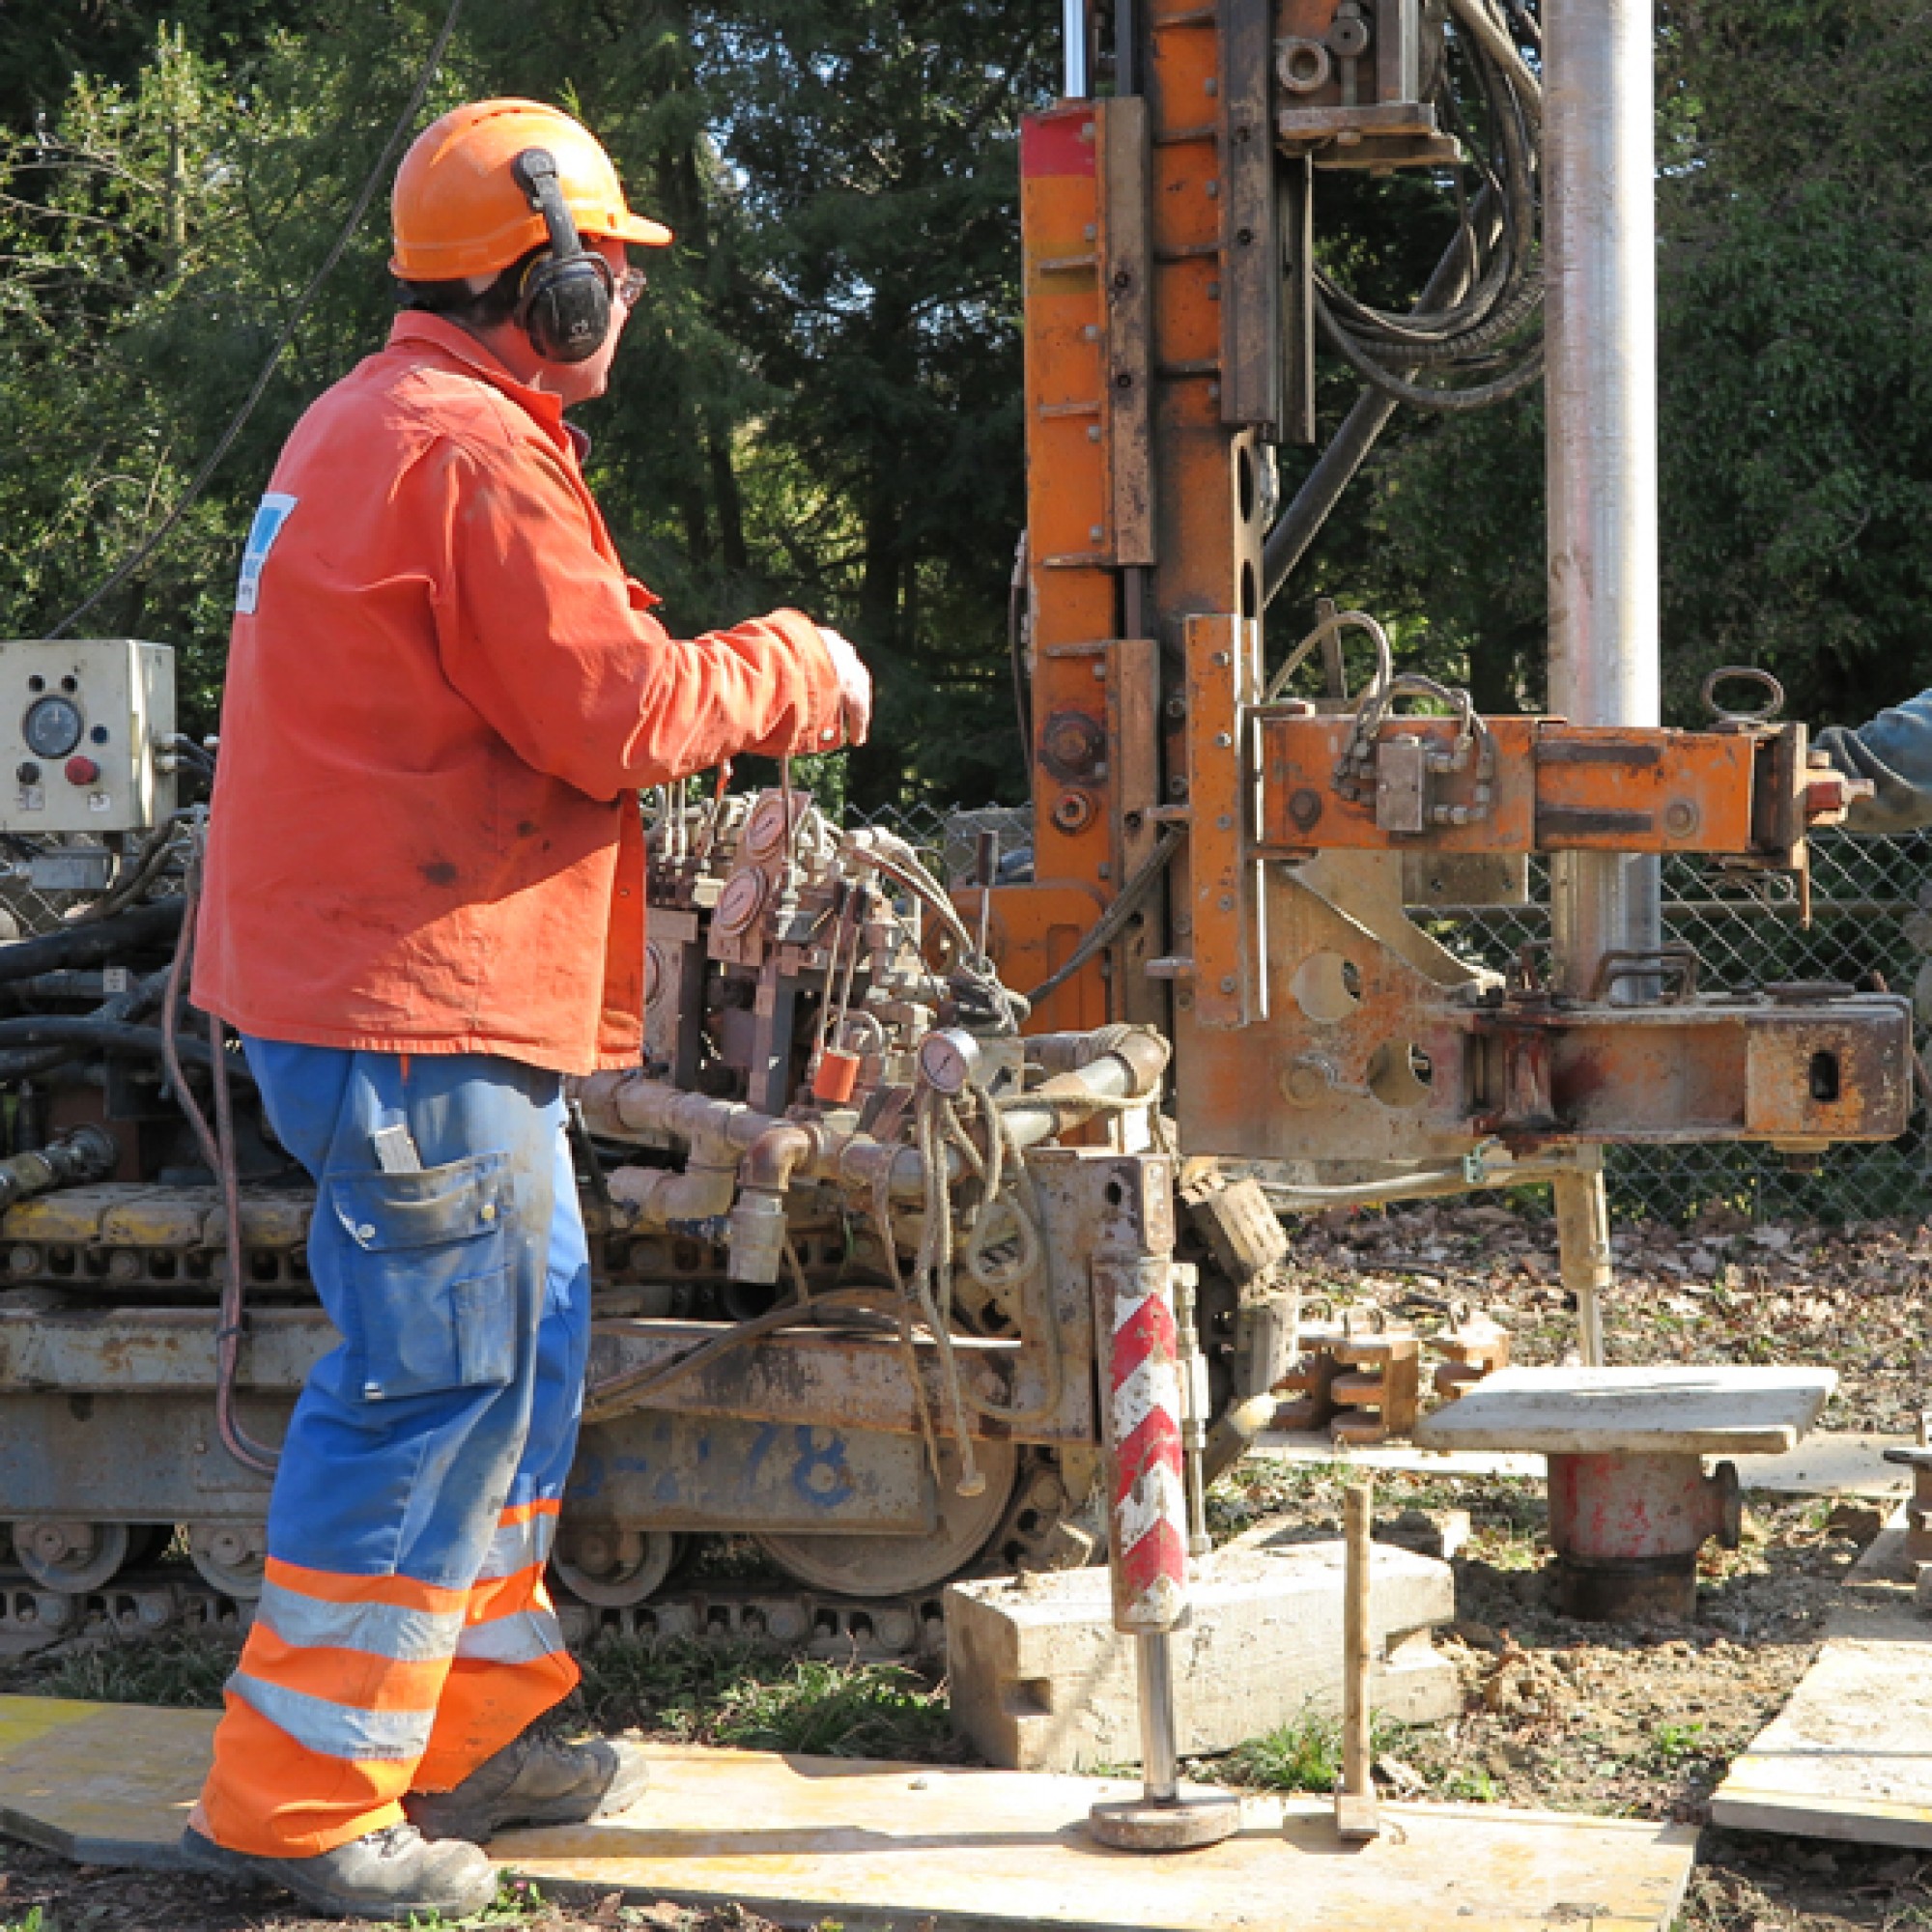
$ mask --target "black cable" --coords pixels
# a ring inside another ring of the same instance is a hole
[[[259,404],[309,306],[338,264],[369,206],[400,144],[412,127],[451,39],[464,0],[450,0],[448,11],[405,106],[332,246],[299,297],[251,390],[185,491],[159,525],[92,593],[43,635],[57,639],[125,582],[155,554],[198,498]]]
[[[1430,386],[1410,383],[1395,375],[1357,344],[1325,311],[1318,311],[1318,321],[1330,343],[1364,379],[1397,401],[1443,412],[1473,412],[1511,398],[1542,376],[1544,364],[1544,346],[1539,339],[1520,364],[1503,376],[1483,384],[1468,387]]]
[[[1055,973],[1030,990],[1025,999],[1035,1008],[1068,981],[1120,935],[1131,917],[1165,871],[1183,840],[1185,835],[1171,825],[1162,827],[1154,849],[1068,958]]]
[[[163,1057],[163,1037],[161,1030],[90,1016],[0,1018],[0,1047],[82,1046],[104,1053],[157,1058]],[[213,1065],[210,1049],[199,1041],[185,1037],[179,1044],[183,1061],[205,1067]]]
[[[1008,645],[1015,711],[1030,797],[1033,791],[1033,715],[1025,654],[1023,630],[1027,588],[1028,535],[1023,530],[1017,542],[1009,587],[1008,611]]]
[[[149,902],[99,922],[71,925],[39,937],[0,946],[0,982],[30,979],[46,972],[96,965],[148,944],[172,944],[181,924],[185,901],[180,896]]]
[[[1541,260],[1537,237],[1539,82],[1509,38],[1510,27],[1487,0],[1452,0],[1458,27],[1454,44],[1475,80],[1485,130],[1463,114],[1444,61],[1435,94],[1445,132],[1460,133],[1482,189],[1467,206],[1459,206],[1459,228],[1443,262],[1461,266],[1454,283],[1401,315],[1377,308],[1347,292],[1326,273],[1318,274],[1315,308],[1323,335],[1354,369],[1386,399],[1438,412],[1471,412],[1505,400],[1530,385],[1542,373],[1541,344],[1531,344],[1516,365],[1495,376],[1503,344],[1531,321],[1542,302]],[[1463,386],[1406,380],[1411,370],[1488,378]]]
[[[97,1022],[130,1022],[140,1019],[163,996],[172,968],[162,967],[109,999],[88,1015],[79,1016]],[[25,1048],[0,1053],[0,1081],[11,1081],[46,1072],[74,1057],[69,1043],[39,1048]]]

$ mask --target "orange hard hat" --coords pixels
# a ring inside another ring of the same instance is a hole
[[[441,117],[417,137],[402,160],[392,193],[393,274],[408,282],[436,282],[490,274],[507,267],[548,240],[546,223],[513,175],[513,162],[525,150],[541,149],[553,156],[562,195],[581,235],[656,246],[673,240],[668,227],[630,212],[611,161],[598,141],[577,121],[555,108],[524,99],[500,99],[466,104]]]

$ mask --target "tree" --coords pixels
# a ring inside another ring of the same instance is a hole
[[[1019,116],[1048,86],[1037,10],[1020,0],[870,0],[853,7],[471,0],[432,103],[500,92],[555,99],[581,113],[611,147],[639,202],[663,212],[680,237],[652,272],[612,396],[587,412],[594,480],[627,561],[669,598],[671,620],[692,631],[782,598],[854,630],[879,666],[885,699],[874,749],[853,761],[853,787],[868,803],[909,792],[1012,796],[1025,782],[1003,675],[1006,575],[1022,513],[1016,135]],[[38,430],[0,456],[0,504],[13,530],[37,533],[0,565],[0,619],[18,635],[51,624],[172,503],[242,394],[366,172],[442,8],[438,0],[392,0],[210,51],[170,28],[128,81],[79,80],[49,131],[19,131],[0,155],[1,236],[16,266],[0,273],[0,390]],[[99,614],[100,623],[190,643],[204,721],[217,675],[232,563],[254,498],[298,409],[382,337],[383,226],[370,220],[305,321],[270,393],[183,530]]]
[[[1725,662],[1759,663],[1787,683],[1795,716],[1853,724],[1932,681],[1932,552],[1923,539],[1932,501],[1932,443],[1923,321],[1932,285],[1924,176],[1932,161],[1932,13],[1872,0],[1683,0],[1671,7],[1660,46],[1660,338],[1662,604],[1666,711],[1679,724],[1698,722],[1697,689],[1706,671]],[[1543,420],[1540,398],[1463,421],[1401,421],[1300,583],[1338,574],[1463,663],[1486,708],[1541,702],[1545,644]]]

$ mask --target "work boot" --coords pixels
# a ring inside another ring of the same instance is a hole
[[[403,1802],[411,1821],[430,1839],[464,1839],[479,1845],[506,1828],[579,1824],[622,1813],[642,1798],[648,1779],[648,1764],[640,1747],[631,1743],[599,1739],[572,1745],[537,1731],[526,1731],[447,1793],[411,1793]]]
[[[320,1855],[281,1859],[244,1854],[222,1847],[190,1825],[180,1840],[181,1861],[188,1869],[226,1880],[274,1885],[294,1894],[301,1903],[329,1916],[395,1922],[437,1914],[456,1919],[481,1911],[497,1897],[497,1875],[489,1859],[471,1843],[431,1843],[411,1824],[376,1831]]]

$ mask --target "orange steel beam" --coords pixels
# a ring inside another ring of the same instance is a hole
[[[1494,765],[1487,776],[1467,750],[1462,769],[1429,773],[1422,789],[1433,823],[1416,832],[1391,829],[1372,788],[1353,800],[1334,789],[1335,768],[1351,737],[1350,718],[1262,714],[1256,721],[1262,781],[1258,846],[1275,853],[1327,849],[1518,853],[1577,850],[1783,857],[1782,848],[1763,851],[1754,825],[1758,787],[1775,782],[1768,767],[1774,735],[1575,726],[1558,720],[1508,716],[1485,722]],[[1407,740],[1409,750],[1446,759],[1464,739],[1452,718],[1404,717],[1384,724],[1378,744]]]

